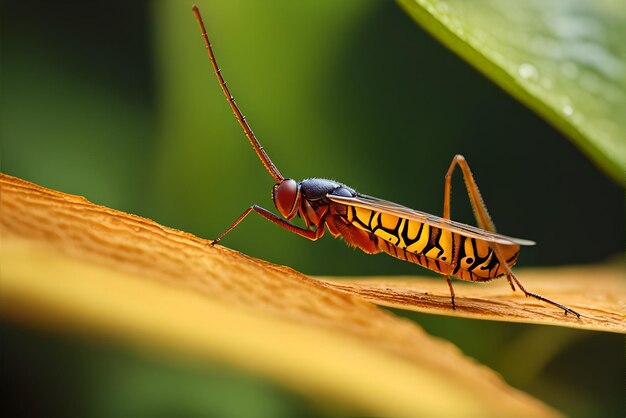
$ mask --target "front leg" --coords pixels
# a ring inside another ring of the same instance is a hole
[[[323,236],[325,228],[324,227],[324,218],[321,219],[319,227],[315,230],[306,229],[292,224],[269,211],[257,205],[253,205],[245,210],[243,214],[236,219],[232,225],[228,227],[228,228],[209,244],[212,246],[219,242],[223,237],[233,229],[253,210],[267,219],[289,231],[311,240],[314,241]]]

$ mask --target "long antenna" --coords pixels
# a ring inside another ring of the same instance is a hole
[[[217,77],[221,88],[235,115],[251,144],[267,170],[277,183],[285,179],[275,165],[274,165],[254,134],[245,117],[241,112],[229,90],[218,66],[201,16],[198,8],[194,3],[192,10],[199,24],[212,66]]]

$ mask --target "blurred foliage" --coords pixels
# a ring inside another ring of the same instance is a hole
[[[620,417],[624,415],[623,388],[620,384],[626,369],[623,335],[591,333],[578,330],[545,326],[535,326],[487,321],[475,321],[444,316],[436,316],[393,310],[397,313],[419,322],[430,334],[444,338],[462,347],[465,353],[501,373],[507,382],[546,402],[571,417]]]
[[[521,265],[588,263],[602,261],[623,249],[623,192],[558,132],[424,32],[393,3],[372,1],[325,1],[292,3],[283,0],[270,4],[251,1],[199,3],[222,70],[235,98],[268,152],[283,174],[297,178],[326,177],[340,180],[363,192],[435,214],[442,210],[443,176],[455,152],[467,157],[494,220],[503,233],[535,240],[540,244],[522,252]],[[161,223],[209,238],[216,236],[253,202],[272,210],[271,181],[247,143],[213,76],[189,4],[178,1],[133,2],[77,1],[45,2],[0,2],[1,71],[0,124],[2,171],[56,189],[85,196],[94,202],[149,217]],[[587,389],[599,376],[594,370],[614,370],[616,375],[602,375],[608,386],[622,387],[623,355],[611,355],[624,342],[620,337],[581,332],[581,339],[563,339],[554,332],[545,332],[542,345],[562,341],[553,359],[533,377],[525,377],[524,388],[572,415],[609,415],[623,407],[619,395]],[[263,219],[251,216],[226,238],[222,244],[254,256],[293,267],[305,273],[330,275],[413,274],[418,267],[382,255],[370,256],[348,249],[341,241],[328,238],[313,243],[283,231]],[[485,360],[506,345],[536,331],[534,326],[519,326],[412,315],[431,332],[449,339],[499,371],[505,366]],[[460,178],[454,179],[452,215],[463,222],[474,223]],[[66,395],[72,391],[57,378],[49,384]],[[578,410],[575,401],[586,392],[585,408]],[[535,355],[529,353],[513,360],[523,365]],[[49,349],[45,337],[32,351]],[[3,361],[33,354],[15,352]],[[509,382],[516,382],[515,370],[505,375]],[[88,353],[95,362],[102,353]],[[57,358],[43,355],[51,365]]]
[[[330,411],[331,405],[316,405],[289,391],[256,377],[220,364],[173,358],[167,356],[134,351],[107,344],[96,345],[93,341],[70,341],[55,335],[24,330],[5,323],[0,323],[0,331],[3,336],[3,358],[12,360],[3,364],[3,378],[13,377],[3,382],[3,408],[11,412],[10,416],[49,417],[57,416],[137,418],[144,417],[218,417],[226,418],[253,417],[299,417],[318,416]],[[38,349],[43,344],[46,350]]]

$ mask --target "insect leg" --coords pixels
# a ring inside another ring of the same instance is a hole
[[[321,222],[319,227],[315,230],[305,229],[290,223],[267,210],[257,205],[253,205],[244,211],[244,213],[237,218],[226,230],[210,243],[212,246],[219,242],[223,237],[233,229],[253,210],[262,216],[289,231],[311,240],[316,240],[322,236],[325,230],[323,220]]]
[[[510,285],[513,291],[516,291],[516,289],[512,280],[510,276],[508,274],[506,277],[508,282]]]
[[[465,185],[474,214],[479,227],[490,232],[496,232],[495,226],[490,216],[480,193],[479,189],[467,162],[461,154],[454,155],[454,157],[445,176],[444,193],[443,218],[450,219],[451,182],[452,175],[457,165],[461,168]],[[507,279],[513,291],[516,290],[511,277],[507,274]]]
[[[507,277],[512,284],[511,280],[515,282],[522,292],[528,297],[532,297],[536,299],[540,300],[553,305],[559,308],[564,310],[565,316],[569,313],[573,314],[578,318],[580,318],[580,314],[573,310],[561,304],[544,297],[535,293],[527,291],[513,273],[510,268],[505,262],[505,260],[500,251],[497,244],[490,245],[490,248],[494,251],[500,263],[507,271]]]
[[[456,309],[455,302],[455,293],[449,275],[447,275],[446,278],[450,291],[451,295],[451,301],[452,309],[454,310]]]
[[[513,291],[516,291],[516,289],[515,287],[511,276],[507,274],[506,276],[507,280],[511,287]]]
[[[450,205],[451,179],[454,169],[458,165],[461,169],[471,205],[479,227],[488,231],[495,232],[496,228],[489,214],[481,196],[479,189],[467,162],[462,155],[458,154],[454,157],[445,176],[444,197],[444,209],[443,218],[450,219]]]

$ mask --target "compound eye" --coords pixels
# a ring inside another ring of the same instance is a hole
[[[291,179],[286,179],[274,187],[274,194],[273,198],[275,205],[283,217],[290,219],[295,213],[295,209],[294,207],[296,203],[298,192],[298,186],[295,180]]]

